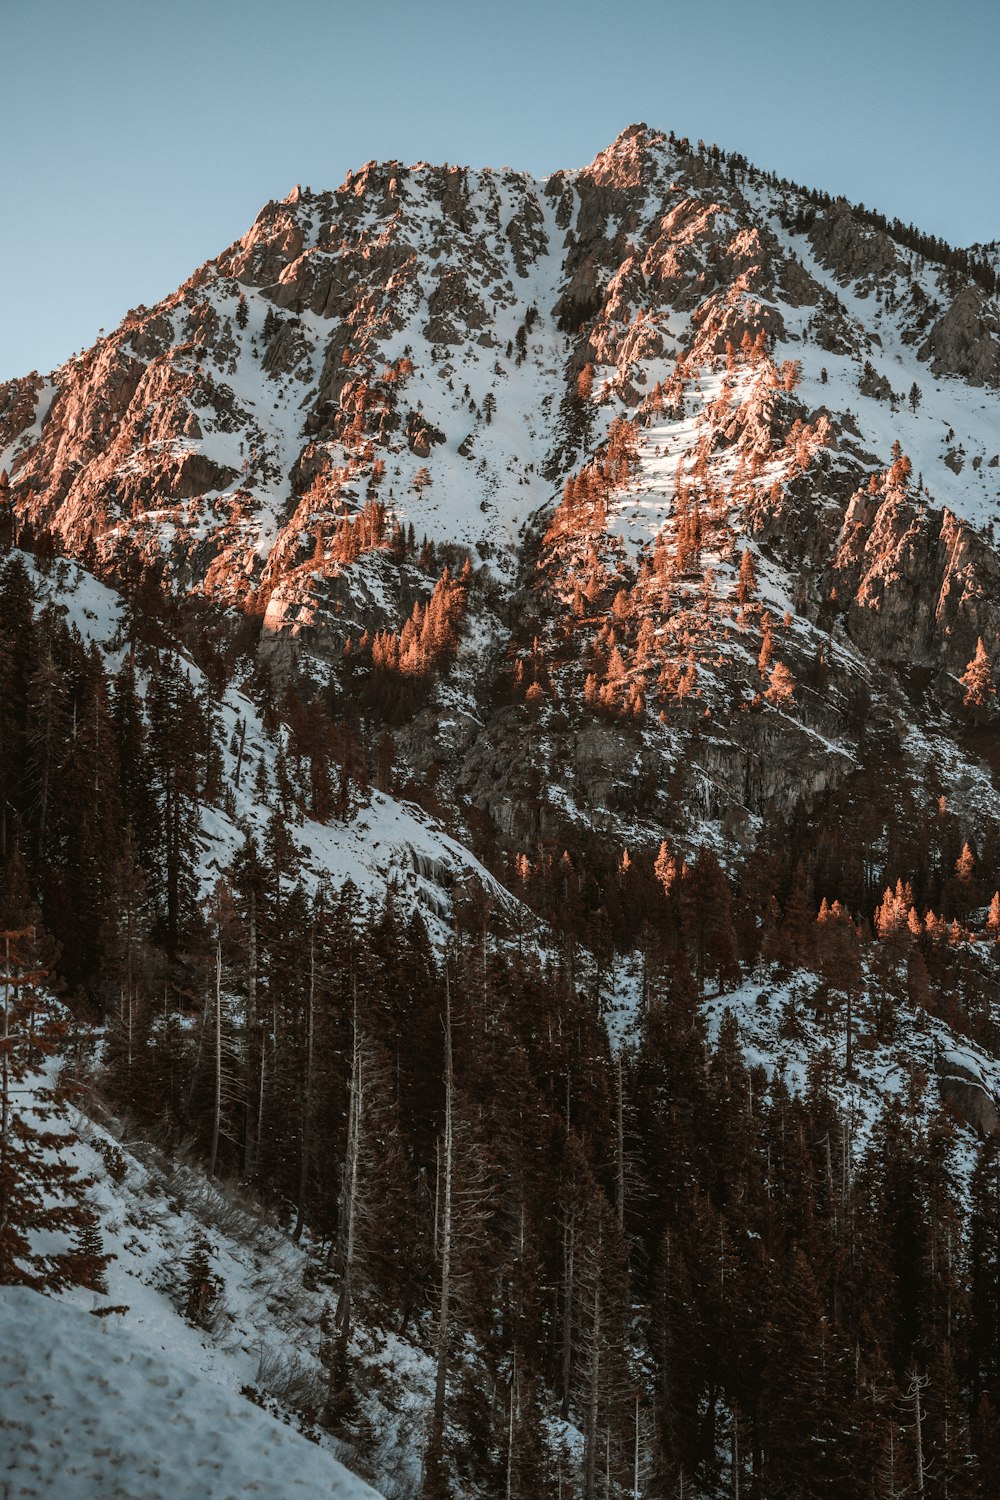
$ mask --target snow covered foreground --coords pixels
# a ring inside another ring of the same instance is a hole
[[[278,1500],[298,1495],[339,1500],[377,1500],[376,1492],[320,1448],[269,1415],[189,1369],[168,1363],[135,1338],[127,1327],[114,1327],[78,1308],[22,1288],[0,1287],[0,1494],[7,1500],[30,1496],[37,1500],[226,1500],[249,1496]]]

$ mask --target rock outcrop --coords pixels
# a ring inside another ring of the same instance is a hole
[[[1000,1131],[1000,1105],[985,1079],[977,1060],[970,1054],[951,1048],[938,1052],[935,1062],[939,1092],[943,1101],[953,1109],[962,1122],[970,1126],[982,1137],[989,1137]]]
[[[930,361],[934,373],[959,375],[975,386],[1000,384],[1000,325],[995,308],[988,311],[985,297],[977,288],[967,287],[960,290],[947,310],[934,324],[919,351],[919,358]]]

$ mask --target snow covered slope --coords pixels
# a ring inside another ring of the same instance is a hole
[[[376,1492],[313,1443],[250,1403],[231,1394],[176,1360],[174,1352],[142,1341],[133,1332],[90,1317],[87,1312],[21,1288],[0,1287],[0,1485],[11,1500],[218,1500],[252,1494],[276,1500],[323,1495],[335,1500],[375,1500]]]
[[[419,1479],[421,1444],[432,1386],[432,1364],[426,1354],[399,1337],[355,1324],[351,1356],[366,1373],[363,1430],[354,1444],[339,1441],[317,1425],[329,1375],[321,1361],[322,1319],[331,1315],[337,1291],[313,1245],[294,1243],[254,1199],[232,1185],[213,1182],[180,1150],[164,1151],[139,1138],[119,1139],[109,1128],[71,1109],[54,1123],[59,1159],[82,1175],[108,1260],[101,1292],[72,1284],[51,1297],[20,1286],[0,1285],[0,1494],[70,1500],[116,1495],[132,1500],[219,1500],[251,1493],[282,1500],[293,1495],[375,1496],[354,1471],[360,1470],[389,1497],[410,1493]],[[18,1093],[18,1108],[39,1125],[33,1110],[36,1076]],[[192,1284],[199,1288],[197,1308],[191,1303]]]
[[[303,815],[287,829],[302,858],[302,876],[310,889],[323,882],[338,890],[349,880],[362,898],[380,901],[391,884],[406,910],[419,909],[436,937],[444,935],[455,888],[466,882],[479,883],[501,904],[511,904],[511,896],[465,847],[420,807],[370,788],[364,796],[356,796],[346,817],[321,822]],[[219,742],[223,749],[225,797],[221,804],[201,806],[201,887],[206,898],[221,872],[229,866],[249,832],[260,842],[271,811],[276,761],[289,742],[283,725],[268,734],[253,698],[234,686],[225,692],[217,706]],[[115,673],[129,654],[123,631],[122,597],[80,566],[62,560],[54,569],[40,568],[28,554],[16,554],[28,568],[36,593],[36,609],[53,606],[87,643],[97,645],[109,673]],[[182,658],[183,667],[199,696],[209,692],[203,673],[188,659]],[[149,684],[140,672],[140,693]]]

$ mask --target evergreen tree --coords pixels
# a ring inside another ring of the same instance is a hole
[[[82,1176],[68,1155],[75,1138],[69,1126],[64,1090],[46,1081],[43,1070],[57,1052],[65,1030],[45,1004],[42,991],[47,971],[33,964],[33,929],[0,931],[3,971],[0,975],[0,1261],[0,1285],[26,1285],[40,1291],[59,1291],[72,1284],[103,1290],[103,1272],[109,1258],[101,1252],[93,1216],[86,1204],[86,1193],[92,1182]]]
[[[152,783],[156,809],[155,858],[147,872],[156,899],[165,948],[170,956],[176,954],[183,939],[199,926],[196,872],[200,823],[199,798],[201,790],[200,756],[206,736],[197,697],[176,652],[162,653],[151,678],[147,698]]]
[[[971,1209],[969,1247],[970,1302],[969,1352],[974,1401],[985,1391],[993,1391],[1000,1380],[1000,1139],[993,1134],[983,1142],[970,1184]]]

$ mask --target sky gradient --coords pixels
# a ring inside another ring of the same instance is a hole
[[[955,0],[947,8],[921,0],[845,0],[820,8],[757,0],[704,7],[667,0],[623,0],[613,7],[590,0],[510,0],[503,7],[444,0],[422,5],[385,0],[378,6],[332,0],[168,0],[156,6],[130,0],[0,0],[0,54],[7,64],[0,99],[4,232],[0,237],[0,379],[54,366],[116,324],[129,306],[157,301],[247,229],[262,204],[300,182],[316,189],[337,187],[348,170],[374,157],[514,166],[540,175],[587,162],[634,119],[741,152],[761,168],[858,200],[959,244],[1000,237],[1000,180],[995,165],[1000,136],[1000,7],[985,0]]]

